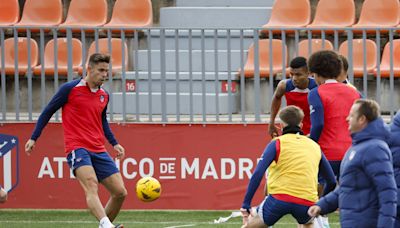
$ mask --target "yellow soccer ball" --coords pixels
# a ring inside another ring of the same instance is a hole
[[[137,183],[136,184],[136,192],[137,196],[141,201],[146,202],[150,202],[155,200],[159,198],[161,193],[161,186],[160,182],[156,179],[152,177],[144,177],[140,179],[139,179]]]

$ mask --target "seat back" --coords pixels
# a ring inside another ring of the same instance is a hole
[[[105,53],[110,55],[111,57],[111,62],[113,70],[120,70],[122,67],[122,40],[118,38],[112,38],[111,41],[111,45],[112,51],[110,54],[108,43],[108,39],[106,38],[102,38],[98,40],[98,52],[101,53]],[[90,46],[88,52],[88,56],[92,55],[92,54],[96,53],[96,45],[95,40]],[[124,43],[125,66],[127,69],[128,65],[128,49],[126,43]],[[86,67],[87,66],[89,58],[89,56],[86,63]]]
[[[108,25],[117,24],[126,24],[130,26],[143,27],[151,26],[153,22],[152,4],[151,0],[117,0],[114,5],[112,17]]]
[[[395,26],[399,24],[399,0],[365,0],[362,6],[361,13],[357,25],[370,25],[391,26]]]
[[[62,0],[26,0],[24,7],[23,14],[21,20],[18,24],[23,25],[59,25],[62,21],[63,12],[62,9]]]
[[[3,26],[7,26],[12,25],[18,22],[19,18],[19,1],[17,0],[2,0],[0,6],[0,25]]]
[[[30,39],[30,47],[31,51],[32,52],[28,53],[28,39],[26,38],[18,38],[18,45],[17,43],[18,49],[18,67],[21,68],[27,68],[28,64],[28,59],[30,55],[31,61],[31,67],[38,65],[38,47],[37,43],[34,39]],[[14,47],[14,38],[9,38],[4,41],[4,45],[5,59],[4,58],[6,68],[11,67],[9,68],[14,68],[15,66],[14,64],[16,51]]]
[[[390,43],[388,42],[385,46],[383,52],[380,66],[381,74],[382,77],[389,77],[390,75]],[[399,71],[400,69],[400,39],[395,39],[397,40],[393,40],[393,69],[397,69],[394,72],[394,76],[399,77],[400,77]]]
[[[107,18],[107,4],[106,0],[71,0],[69,8],[67,17],[63,25],[73,24],[74,25],[76,24],[84,26],[87,25],[105,25]]]
[[[311,52],[309,52],[309,40],[306,39],[299,42],[298,47],[298,56],[302,56],[306,58],[307,58],[314,52],[321,50],[333,50],[333,46],[331,42],[328,40],[324,40],[324,43],[322,39],[311,39]]]
[[[67,67],[68,65],[68,42],[67,38],[58,38],[57,41],[57,65],[60,67]],[[71,38],[72,50],[72,65],[73,67],[77,67],[82,64],[82,44],[80,40],[75,38]],[[47,43],[45,47],[44,60],[45,66],[46,68],[50,68],[54,67],[55,62],[54,51],[54,45],[55,43],[54,38]]]
[[[268,25],[292,25],[304,26],[310,23],[311,13],[310,5],[309,0],[276,0],[273,6],[270,19],[268,23],[264,26],[268,28]]]
[[[377,48],[376,44],[373,40],[367,39],[365,41],[366,49],[365,54],[364,51],[363,44],[363,40],[361,39],[354,39],[352,43],[353,46],[351,56],[352,54],[353,62],[353,68],[354,76],[358,77],[363,76],[364,58],[364,54],[366,55],[366,66],[367,72],[371,72],[372,71],[376,68],[377,64]],[[339,53],[349,59],[348,50],[348,41],[344,41],[340,46],[339,49]]]
[[[258,53],[260,72],[260,76],[265,77],[269,77],[270,63],[270,58],[272,58],[272,68],[274,73],[282,72],[283,63],[282,61],[284,53],[287,59],[287,50],[285,46],[285,52],[282,51],[283,45],[282,41],[278,39],[272,39],[272,50],[270,50],[270,42],[268,38],[263,40],[259,40],[259,55]],[[248,51],[247,60],[244,68],[245,76],[250,77],[254,76],[254,71],[255,67],[254,62],[254,44],[251,44]]]
[[[355,7],[354,0],[320,0],[317,5],[314,19],[312,24],[321,25],[325,25],[341,27],[345,27],[350,26],[354,24],[356,15],[355,14]]]

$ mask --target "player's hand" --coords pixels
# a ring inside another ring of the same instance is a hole
[[[116,158],[118,159],[122,159],[125,155],[125,151],[124,146],[123,148],[120,144],[116,144],[114,147],[114,148],[117,152],[117,154]]]
[[[268,132],[272,139],[273,138],[274,138],[279,136],[278,129],[275,125],[276,124],[269,124],[269,127]]]
[[[25,151],[27,155],[30,155],[32,152],[36,142],[34,141],[36,140],[30,139],[26,142],[25,147]]]
[[[240,211],[242,214],[243,225],[246,225],[248,223],[249,217],[251,214],[251,209],[240,208]]]
[[[308,215],[311,217],[315,217],[319,215],[320,215],[321,209],[321,207],[317,205],[315,205],[311,206],[308,210]]]

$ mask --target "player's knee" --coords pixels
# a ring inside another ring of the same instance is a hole
[[[97,178],[93,177],[88,177],[85,181],[85,190],[87,193],[92,192],[96,193],[98,190],[98,182]]]
[[[121,200],[125,199],[128,194],[128,193],[125,187],[120,188],[117,192],[116,191],[113,195],[113,197],[119,199],[123,199]]]

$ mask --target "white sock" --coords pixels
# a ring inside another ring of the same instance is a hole
[[[111,222],[108,217],[103,217],[100,221],[99,228],[113,228],[114,226]]]

